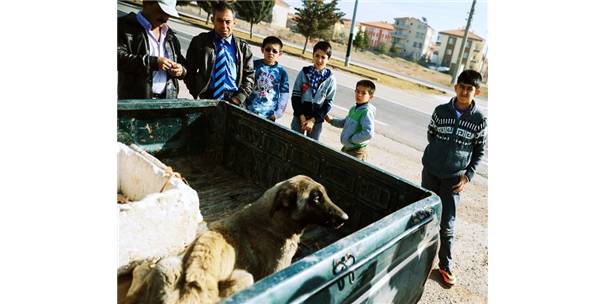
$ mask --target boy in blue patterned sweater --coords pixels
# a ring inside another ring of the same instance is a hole
[[[456,97],[452,98],[448,103],[437,106],[434,111],[429,125],[427,135],[429,143],[426,148],[423,155],[422,186],[436,193],[441,198],[442,210],[440,229],[439,271],[445,283],[451,285],[456,284],[456,279],[452,271],[452,249],[454,238],[456,207],[459,201],[459,194],[472,179],[483,155],[486,141],[486,116],[478,110],[473,97],[480,95],[480,84],[482,77],[478,72],[471,70],[465,70],[458,77],[455,87]]]
[[[261,47],[264,57],[253,62],[255,73],[255,84],[251,93],[246,102],[246,109],[258,115],[274,121],[283,115],[289,98],[289,89],[288,76],[286,70],[276,61],[280,56],[283,45],[280,39],[274,36],[269,36],[264,39]]]

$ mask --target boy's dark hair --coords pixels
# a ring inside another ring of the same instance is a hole
[[[277,37],[273,36],[268,36],[263,40],[261,48],[263,49],[266,45],[271,44],[278,44],[280,48],[280,50],[282,49],[283,45],[282,41]]]
[[[314,54],[317,50],[321,50],[323,51],[327,54],[328,58],[330,58],[332,53],[332,48],[329,42],[325,41],[319,41],[321,42],[316,43],[313,48],[313,52]]]
[[[235,11],[233,6],[229,3],[225,1],[219,1],[214,4],[212,8],[212,14],[213,16],[218,12],[229,10],[235,15]]]
[[[482,80],[482,78],[481,74],[476,71],[472,70],[465,70],[458,76],[457,80],[457,84],[463,84],[472,85],[478,89],[480,88],[480,84]]]
[[[372,95],[374,94],[376,88],[374,83],[372,81],[364,79],[365,80],[361,80],[356,83],[356,89],[358,86],[362,86],[369,89],[368,90],[369,94]]]

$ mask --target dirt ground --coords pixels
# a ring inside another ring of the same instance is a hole
[[[487,207],[487,177],[477,174],[461,195],[461,199],[458,205],[453,253],[454,266],[453,271],[457,277],[458,283],[450,288],[442,283],[437,268],[432,272],[425,286],[425,291],[419,303],[425,304],[436,303],[487,303],[488,285],[488,248],[487,225],[488,212]],[[420,184],[422,167],[421,162],[422,152],[414,149],[402,143],[397,142],[380,134],[376,134],[369,146],[368,162],[389,172]],[[340,130],[327,124],[323,129],[320,141],[333,149],[340,150],[341,146],[339,140]],[[292,115],[288,113],[276,122],[289,128]]]

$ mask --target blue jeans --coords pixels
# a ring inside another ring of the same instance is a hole
[[[440,245],[438,254],[439,260],[439,265],[441,269],[451,270],[452,258],[452,250],[454,239],[455,226],[456,206],[458,204],[460,197],[459,193],[454,193],[452,190],[452,186],[459,182],[459,177],[441,179],[430,173],[424,168],[422,172],[422,181],[421,186],[434,192],[440,197],[442,205],[442,213],[440,225]]]
[[[305,134],[309,137],[319,141],[320,134],[322,130],[323,121],[319,123],[315,123],[313,129],[312,127],[312,131]],[[302,134],[304,133],[302,129],[301,128],[300,122],[298,117],[293,116],[293,118],[291,124],[291,129]]]

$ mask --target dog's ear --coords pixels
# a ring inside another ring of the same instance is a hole
[[[285,181],[280,187],[276,193],[270,212],[270,218],[274,213],[282,208],[290,208],[296,204],[297,195],[297,191],[294,185]]]

